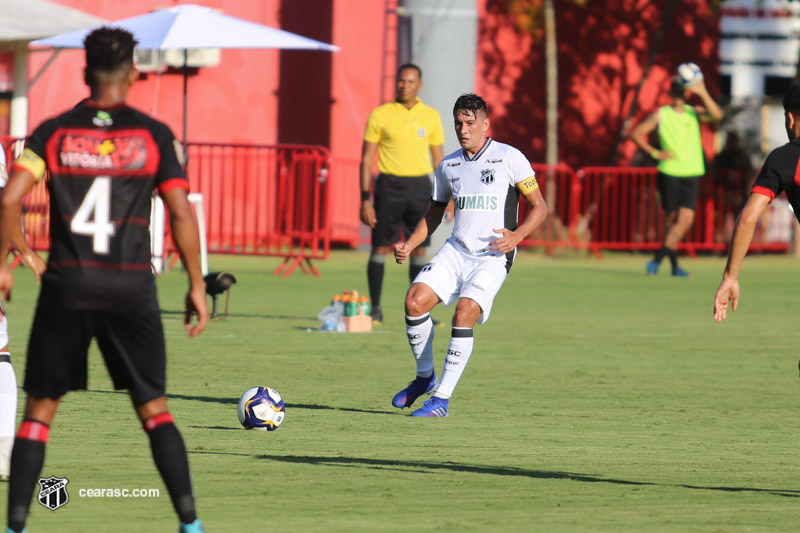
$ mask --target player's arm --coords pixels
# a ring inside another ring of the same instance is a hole
[[[209,318],[209,313],[206,299],[205,286],[200,263],[200,256],[199,237],[196,223],[186,189],[175,187],[160,193],[170,213],[170,223],[174,240],[181,257],[189,279],[190,287],[186,299],[186,305],[185,328],[191,337],[195,337],[205,329]],[[192,327],[191,320],[191,313],[197,313],[197,322]]]
[[[362,147],[362,153],[360,165],[360,188],[362,200],[361,203],[361,219],[363,223],[371,227],[375,227],[376,219],[374,207],[369,197],[373,177],[372,170],[374,159],[378,149],[378,144],[364,140]]]
[[[728,305],[730,301],[733,312],[737,310],[740,290],[738,279],[742,264],[751,243],[758,220],[763,214],[771,201],[770,197],[754,191],[750,196],[735,224],[727,261],[722,281],[715,295],[714,308],[714,319],[719,322],[726,319]]]
[[[443,149],[443,145],[431,145],[430,147],[434,168],[438,168],[441,161],[444,157]],[[454,218],[454,203],[452,199],[450,199],[446,206],[443,218],[443,222],[448,222]]]
[[[687,89],[687,92],[694,94],[700,97],[703,102],[703,106],[695,106],[695,110],[698,115],[698,117],[701,121],[715,123],[720,121],[723,117],[723,113],[721,109],[708,92],[704,82],[701,80],[698,84]]]
[[[522,223],[513,231],[506,228],[502,228],[492,229],[503,236],[490,244],[489,249],[505,253],[513,251],[520,242],[538,228],[543,223],[546,218],[548,210],[535,176],[531,176],[517,184],[517,189],[521,192],[531,208],[530,212],[526,216]]]
[[[10,176],[7,184],[0,199],[0,293],[8,297],[13,285],[13,277],[7,261],[11,243],[23,253],[30,253],[30,248],[23,234],[20,221],[20,212],[23,200],[36,183],[37,178],[28,168],[15,167]],[[35,270],[38,282],[39,272]],[[42,165],[42,175],[45,167]]]
[[[653,159],[660,160],[669,159],[673,157],[669,152],[655,148],[648,140],[651,133],[658,127],[659,121],[659,116],[658,112],[654,112],[643,121],[631,130],[629,137],[641,150],[650,155]]]
[[[433,234],[441,222],[444,215],[447,204],[441,202],[431,201],[425,216],[419,222],[412,233],[406,241],[394,245],[394,251],[395,259],[398,264],[402,264],[410,255],[412,251],[426,240],[429,235]]]

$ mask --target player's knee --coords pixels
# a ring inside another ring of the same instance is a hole
[[[161,396],[152,400],[139,404],[134,397],[132,398],[138,415],[143,424],[148,419],[154,416],[169,411],[165,397]]]
[[[416,283],[412,285],[407,293],[405,303],[405,311],[407,316],[420,316],[429,311],[433,307],[430,303],[430,298],[421,284]]]
[[[687,227],[691,225],[694,221],[695,215],[694,211],[688,210],[684,210],[686,211],[682,211],[679,217],[679,224]]]

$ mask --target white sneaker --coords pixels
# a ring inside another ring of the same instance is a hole
[[[10,457],[4,452],[0,451],[0,481],[6,481],[9,479],[10,471]]]

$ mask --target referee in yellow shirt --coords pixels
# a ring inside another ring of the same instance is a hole
[[[401,240],[401,227],[405,238],[409,236],[428,209],[432,188],[430,175],[443,157],[444,134],[439,112],[421,102],[417,95],[422,86],[421,69],[413,64],[404,64],[398,68],[395,100],[375,108],[368,119],[364,136],[360,169],[361,177],[361,220],[372,228],[371,251],[367,272],[373,321],[382,322],[381,296],[386,256],[393,244]],[[430,242],[426,241],[412,252],[409,269],[409,277],[412,282],[425,264],[425,248]],[[373,162],[377,151],[379,174],[374,189],[374,206],[370,199]]]

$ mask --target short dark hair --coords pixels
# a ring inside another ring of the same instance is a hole
[[[671,79],[669,94],[672,97],[684,97],[686,92],[686,88],[684,84],[679,76],[676,76]]]
[[[488,117],[488,106],[484,99],[473,93],[464,93],[456,101],[453,110],[453,117],[457,116],[459,112],[467,112],[476,115],[478,111],[482,111]]]
[[[115,72],[123,66],[133,66],[133,52],[137,42],[131,33],[123,29],[107,27],[101,27],[88,34],[84,41],[84,45],[86,56],[86,67],[88,72]]]
[[[421,69],[418,65],[411,63],[406,63],[398,67],[397,72],[397,78],[399,79],[403,71],[408,69],[412,69],[418,71],[418,76],[421,81],[422,75]]]
[[[784,111],[793,113],[800,114],[800,81],[795,80],[788,88],[783,99],[783,105]]]

